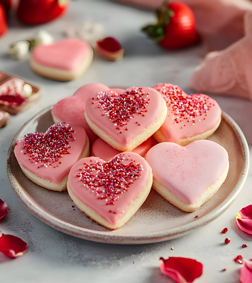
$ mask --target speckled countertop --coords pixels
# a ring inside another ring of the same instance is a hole
[[[193,70],[204,56],[204,49],[200,46],[182,51],[172,52],[161,49],[146,38],[140,31],[142,26],[154,20],[154,13],[117,4],[111,1],[99,0],[76,0],[71,3],[69,9],[64,17],[56,21],[37,27],[27,27],[20,25],[16,20],[11,19],[9,31],[6,36],[0,39],[0,69],[8,73],[19,76],[41,87],[41,98],[34,106],[24,112],[10,118],[8,126],[0,131],[0,198],[6,202],[10,210],[8,214],[0,223],[0,229],[5,233],[12,234],[20,237],[27,242],[29,247],[27,251],[22,257],[11,260],[0,254],[0,281],[12,283],[23,282],[88,282],[155,283],[174,282],[160,273],[159,266],[159,257],[178,256],[195,258],[204,264],[204,274],[195,282],[210,283],[216,282],[227,283],[239,283],[239,270],[241,266],[232,260],[239,254],[243,255],[247,259],[251,258],[252,237],[239,231],[235,222],[235,215],[244,206],[252,203],[252,173],[250,168],[248,177],[242,190],[235,202],[217,219],[203,227],[199,228],[180,238],[155,244],[135,245],[124,246],[97,243],[77,238],[61,233],[40,221],[23,205],[11,187],[6,171],[6,159],[9,146],[15,134],[24,123],[41,110],[63,98],[71,95],[83,84],[93,82],[99,82],[112,86],[152,86],[158,83],[165,82],[176,84],[189,94],[194,92],[188,88],[188,83]],[[32,72],[27,61],[19,62],[9,58],[7,52],[9,44],[16,40],[32,37],[33,33],[41,28],[49,30],[57,40],[62,38],[64,30],[68,27],[79,25],[88,20],[102,23],[104,27],[104,35],[116,37],[122,44],[126,51],[124,59],[116,63],[105,61],[96,55],[92,65],[83,76],[72,82],[56,82],[41,77]],[[235,120],[242,130],[251,148],[252,142],[251,122],[252,118],[252,103],[236,98],[213,96],[218,102],[223,110]],[[225,226],[229,229],[228,236],[231,240],[230,244],[222,245],[225,237],[219,233]],[[245,249],[240,248],[245,242],[249,246]],[[226,267],[225,273],[220,271]]]

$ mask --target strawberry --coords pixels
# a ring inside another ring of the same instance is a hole
[[[169,4],[165,1],[161,7],[156,11],[157,17],[157,23],[153,25],[148,25],[142,29],[148,36],[156,41],[165,48],[172,49],[176,49],[185,48],[197,44],[200,40],[199,35],[196,30],[196,25],[194,15],[191,9],[186,5],[182,3],[174,2]]]
[[[67,9],[69,4],[69,0],[20,0],[17,9],[17,16],[20,21],[26,24],[31,25],[42,24],[53,20],[63,15]]]
[[[0,4],[0,36],[2,36],[6,33],[7,29],[8,29],[6,16],[5,11],[1,3]]]

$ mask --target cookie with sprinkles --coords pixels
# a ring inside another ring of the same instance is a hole
[[[71,169],[69,174],[67,186],[69,195],[77,207],[84,212],[87,216],[103,226],[112,230],[117,229],[124,225],[136,212],[141,206],[146,199],[150,191],[152,184],[152,172],[151,168],[144,158],[135,153],[129,152],[125,152],[117,155],[109,161],[105,161],[97,157],[90,157],[79,160]]]
[[[110,90],[108,91],[102,91],[88,97],[86,104],[86,108],[85,115],[87,123],[94,132],[114,148],[120,151],[131,151],[146,140],[160,128],[166,118],[167,112],[167,108],[163,98],[158,91],[152,88],[144,87],[132,87],[123,92]]]
[[[186,145],[196,140],[205,139],[214,133],[218,127],[221,121],[221,115],[222,111],[217,102],[207,95],[199,94],[188,95],[181,89],[177,86],[167,83],[155,85],[153,88],[160,92],[165,100],[168,110],[166,120],[154,136],[157,141],[162,142],[168,141],[169,142],[174,142],[181,145]]]
[[[37,133],[29,133],[17,141],[14,151],[16,158],[23,172],[30,180],[39,185],[50,190],[59,191],[66,190],[67,179],[71,166],[80,159],[89,155],[89,141],[85,129],[73,123],[63,122],[52,125],[45,133],[35,132]]]
[[[99,83],[90,83],[84,85],[77,89],[77,90],[72,96],[64,98],[57,102],[53,107],[51,112],[54,123],[57,123],[62,121],[66,121],[73,122],[83,127],[88,135],[89,140],[91,144],[97,139],[97,135],[91,130],[87,123],[84,115],[85,111],[85,104],[87,99],[90,94],[96,93],[103,90],[109,90],[110,88],[103,84]]]

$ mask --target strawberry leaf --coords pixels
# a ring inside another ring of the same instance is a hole
[[[143,33],[144,32],[151,38],[155,40],[155,41],[159,41],[163,39],[165,35],[165,27],[161,25],[149,25],[142,28]]]

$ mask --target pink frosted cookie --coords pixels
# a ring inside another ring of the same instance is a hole
[[[203,94],[198,94],[188,95],[175,85],[166,83],[164,84],[159,84],[153,87],[155,89],[161,93],[166,102],[167,108],[167,116],[165,121],[159,130],[154,135],[155,139],[160,142],[168,141],[169,142],[174,142],[181,145],[186,145],[196,140],[204,139],[213,134],[218,127],[221,121],[221,110],[217,102],[208,96]]]
[[[215,194],[225,180],[227,175],[229,166],[228,153],[222,146],[214,142],[206,140],[200,140],[183,147],[174,143],[165,142],[158,144],[151,148],[146,155],[146,159],[152,168],[154,180],[153,183],[153,188],[162,196],[167,200],[182,210],[187,212],[191,212],[197,210]]]
[[[83,127],[86,131],[88,135],[90,142],[92,143],[96,140],[97,136],[95,134],[90,128],[87,123],[84,115],[85,111],[85,104],[87,99],[90,94],[96,93],[103,90],[104,92],[110,88],[103,84],[99,83],[91,83],[82,86],[75,92],[73,96],[62,99],[55,104],[51,112],[54,123],[65,121],[73,122]]]
[[[120,151],[131,151],[150,137],[155,132],[156,132],[163,123],[167,114],[167,108],[164,100],[158,91],[147,87],[132,87],[123,92],[117,91],[103,91],[88,97],[86,104],[86,110],[85,115],[87,122],[92,130],[99,136],[114,148]]]
[[[37,45],[32,52],[31,60],[30,65],[32,70],[38,74],[51,79],[62,81],[67,81],[75,79],[83,74],[90,65],[93,59],[93,51],[91,47],[85,42],[79,39],[74,38],[60,40],[56,43],[45,45]]]
[[[83,211],[86,215],[98,223],[110,229],[118,229],[123,225],[133,216],[143,203],[149,194],[152,184],[152,172],[148,163],[139,155],[135,153],[128,152],[117,155],[108,162],[96,157],[91,157],[82,159],[72,166],[69,174],[67,186],[70,197],[79,209]]]
[[[91,151],[91,155],[98,157],[106,161],[107,161],[113,158],[113,157],[121,152],[115,149],[108,144],[103,140],[100,138],[99,138],[92,144]],[[132,152],[134,152],[144,157],[147,152],[152,146],[152,139],[150,138],[144,142],[133,150]]]
[[[29,133],[17,141],[14,152],[18,162],[24,174],[35,183],[50,190],[61,191],[66,190],[67,177],[70,170],[71,166],[81,158],[88,156],[89,152],[89,142],[85,130],[81,127],[73,123],[63,123],[65,122],[52,125],[45,133]]]

